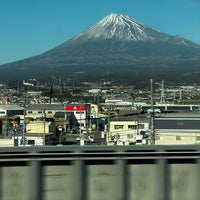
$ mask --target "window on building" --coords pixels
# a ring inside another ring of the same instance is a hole
[[[176,136],[176,140],[181,140],[181,136]]]
[[[124,125],[114,125],[114,129],[123,129]]]
[[[183,126],[185,124],[182,122],[177,122],[177,126]]]
[[[84,112],[76,111],[76,114],[84,114]]]
[[[196,140],[200,140],[200,136],[196,136]]]
[[[158,140],[160,140],[160,136],[157,135],[155,139]]]
[[[132,139],[133,138],[133,134],[127,134],[127,139]]]
[[[28,145],[35,145],[35,140],[28,140]]]
[[[115,132],[113,136],[112,134],[112,138],[111,136],[112,140],[116,139],[116,140],[120,139],[120,134],[116,133],[115,135]]]
[[[138,124],[138,128],[140,129],[144,129],[144,124]]]
[[[86,124],[82,123],[80,125],[81,127],[85,127],[83,126]]]
[[[131,130],[136,130],[137,129],[137,125],[128,125],[128,129]]]

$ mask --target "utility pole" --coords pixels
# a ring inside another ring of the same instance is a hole
[[[155,125],[154,122],[155,124],[154,116],[155,118],[154,107],[154,92],[153,83],[153,79],[150,79],[150,83],[151,97],[151,144],[154,145],[155,145]]]
[[[96,124],[97,128],[96,126],[97,133],[99,130],[99,94],[97,94],[97,119]]]
[[[162,80],[161,85],[161,102],[160,100],[161,103],[165,103],[164,94],[164,80]]]
[[[80,114],[80,131],[79,129],[80,133],[80,146],[84,146],[84,132],[83,134],[81,127],[82,129],[82,109],[83,103],[82,105],[82,101],[81,99],[80,110],[79,108]],[[84,118],[84,120],[85,120],[85,119]]]
[[[23,132],[22,136],[23,138],[22,137],[23,146],[25,146],[25,142],[26,128],[26,94],[24,91],[24,112],[23,110],[24,119]]]
[[[45,124],[46,126],[45,120],[46,116],[45,109],[45,98],[43,98],[43,146],[45,146]]]

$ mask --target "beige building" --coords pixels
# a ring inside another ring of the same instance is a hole
[[[107,138],[107,143],[110,141],[114,141],[118,144],[125,144],[136,141],[136,136],[138,132],[138,122],[137,118],[129,117],[125,117],[121,118],[114,118],[110,120],[108,133]]]
[[[158,145],[171,145],[195,144],[199,143],[200,145],[200,130],[194,130],[190,131],[186,130],[156,130],[155,144]]]
[[[32,121],[26,124],[25,141],[26,146],[40,146],[45,144],[45,139],[50,135],[56,132],[56,128],[55,123],[50,122],[36,121]],[[22,135],[19,135],[18,140],[18,142],[19,146],[23,145],[22,140]]]
[[[155,144],[160,145],[171,145],[176,144],[174,145],[181,144],[195,144],[200,143],[200,113],[198,112],[187,112],[185,113],[178,113],[162,115],[162,116],[155,118]]]

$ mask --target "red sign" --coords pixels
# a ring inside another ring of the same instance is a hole
[[[84,105],[66,105],[66,110],[69,111],[77,111],[75,110],[80,111],[86,111],[87,109],[88,108]]]

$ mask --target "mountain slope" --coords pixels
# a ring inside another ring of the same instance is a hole
[[[106,70],[111,71],[112,75],[117,77],[117,72],[125,77],[128,74],[140,71],[144,74],[148,71],[150,76],[156,67],[161,74],[165,74],[171,67],[184,71],[183,68],[186,69],[188,64],[190,69],[198,70],[200,57],[200,45],[194,43],[179,36],[171,36],[156,30],[140,23],[126,15],[111,13],[96,24],[72,39],[40,55],[30,58],[1,66],[1,73],[0,78],[5,76],[5,74],[9,72],[7,71],[16,68],[14,76],[16,78],[25,75],[31,77],[47,77],[53,74],[57,75],[62,74],[62,75],[72,73],[78,71],[82,71],[89,75],[96,73],[100,74]]]

